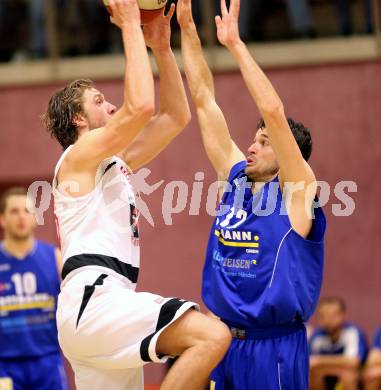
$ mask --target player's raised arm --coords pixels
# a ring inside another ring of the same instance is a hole
[[[302,183],[304,188],[294,192],[290,198],[290,205],[289,216],[294,229],[303,236],[307,236],[312,223],[309,209],[314,199],[316,190],[316,181],[313,171],[304,159],[287,121],[282,101],[269,80],[252,57],[239,35],[238,23],[240,0],[231,0],[229,11],[226,5],[226,0],[221,0],[221,11],[222,17],[216,16],[217,33],[220,43],[227,47],[239,66],[247,86],[264,120],[271,146],[275,153],[279,166],[279,179],[283,190],[285,183]]]
[[[189,123],[191,115],[188,102],[180,72],[177,65],[175,57],[170,46],[170,39],[171,33],[170,22],[175,10],[175,6],[173,3],[167,15],[162,15],[144,27],[144,34],[146,45],[151,48],[156,60],[159,72],[160,82],[160,108],[157,114],[153,116],[146,126],[128,146],[122,153],[122,157],[130,167],[134,170],[147,163],[159,154],[185,127]]]
[[[88,123],[85,115],[78,117],[76,123],[78,129],[84,128],[89,131],[80,136],[67,160],[80,169],[96,168],[103,159],[118,153],[122,150],[134,139],[136,135],[146,124],[152,116],[154,109],[154,88],[152,72],[140,22],[140,12],[136,0],[110,0],[109,6],[113,16],[111,21],[121,28],[126,60],[124,91],[124,99],[122,107],[114,113],[110,112],[111,116],[106,124],[100,123],[104,127],[96,128],[98,123],[92,124]],[[90,99],[95,99],[95,104],[100,106],[105,103],[103,95],[93,92],[93,97],[90,90],[88,94]]]
[[[225,118],[220,108],[217,104],[215,98],[213,77],[202,52],[202,48],[192,16],[191,0],[179,0],[177,6],[177,16],[179,24],[181,28],[181,37],[182,53],[185,71],[193,100],[196,106],[197,114],[205,149],[210,160],[218,175],[219,180],[226,180],[229,174],[231,167],[236,163],[245,159],[244,155],[238,148],[231,138]]]
[[[315,180],[312,171],[303,159],[302,155],[289,126],[284,112],[284,108],[281,100],[271,83],[252,57],[239,35],[238,22],[240,4],[240,0],[231,0],[229,10],[227,9],[226,0],[221,0],[221,9],[222,17],[216,16],[217,33],[220,43],[228,48],[234,58],[239,66],[247,86],[263,118],[268,131],[271,145],[274,150],[280,166],[282,181],[303,181],[310,182]]]

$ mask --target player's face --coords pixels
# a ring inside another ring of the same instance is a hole
[[[89,131],[91,130],[105,126],[109,119],[116,112],[116,107],[110,103],[106,101],[104,95],[100,93],[96,88],[92,88],[85,90],[83,98],[83,106],[85,114],[85,118],[87,122]]]
[[[345,319],[345,314],[341,307],[338,303],[326,303],[319,307],[318,314],[318,318],[320,326],[324,328],[329,333],[333,333],[340,329],[344,323]]]
[[[29,238],[33,235],[33,231],[36,225],[36,222],[34,214],[30,213],[27,207],[27,197],[24,195],[12,195],[7,198],[6,202],[6,206],[4,212],[0,217],[1,225],[4,230],[5,235],[15,240],[25,240]]]
[[[246,174],[252,181],[267,181],[277,174],[279,167],[275,154],[269,142],[268,134],[266,128],[260,128],[256,134],[253,143],[248,149],[247,162]]]

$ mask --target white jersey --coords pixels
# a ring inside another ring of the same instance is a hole
[[[123,160],[115,156],[102,161],[97,170],[95,180],[95,188],[87,195],[76,197],[70,196],[65,190],[69,189],[73,193],[79,185],[74,182],[67,182],[57,183],[57,174],[65,157],[72,147],[71,145],[62,155],[56,166],[53,184],[54,206],[58,232],[60,241],[64,265],[63,270],[63,277],[70,273],[70,277],[84,270],[97,269],[113,275],[126,281],[130,288],[135,288],[139,269],[140,258],[138,224],[138,217],[133,190],[129,180],[131,172]]]

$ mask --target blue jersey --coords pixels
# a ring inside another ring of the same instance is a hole
[[[313,355],[341,355],[349,357],[358,357],[363,362],[365,361],[367,353],[367,344],[364,332],[356,325],[349,323],[345,323],[342,328],[339,337],[337,341],[333,342],[326,331],[321,328],[315,330],[309,341],[310,353]]]
[[[252,194],[251,185],[245,173],[246,161],[233,165],[228,181],[231,187],[226,189],[221,201],[220,208],[226,214],[215,218],[210,235],[203,274],[202,296],[207,307],[225,322],[247,328],[260,327],[272,327],[292,323],[296,321],[307,321],[315,309],[321,289],[324,257],[324,246],[323,241],[326,225],[324,214],[320,208],[315,209],[315,218],[308,238],[304,239],[292,229],[284,204],[278,178],[265,184],[260,192]]]
[[[372,347],[375,348],[381,349],[381,326],[376,332],[374,336],[373,343]]]
[[[26,358],[36,357],[59,352],[56,323],[55,318],[56,304],[60,283],[56,262],[54,246],[36,240],[33,250],[21,260],[12,256],[0,245],[0,359],[12,359],[21,357]]]

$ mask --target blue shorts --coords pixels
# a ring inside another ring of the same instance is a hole
[[[232,330],[233,336],[232,344],[224,358],[211,374],[211,390],[308,390],[309,360],[309,352],[304,324],[298,324],[272,329],[260,329],[243,330],[235,328],[228,324]]]
[[[68,390],[68,385],[64,368],[64,364],[62,356],[59,353],[45,356],[27,359],[8,359],[0,360],[0,389],[1,385],[12,390]]]

